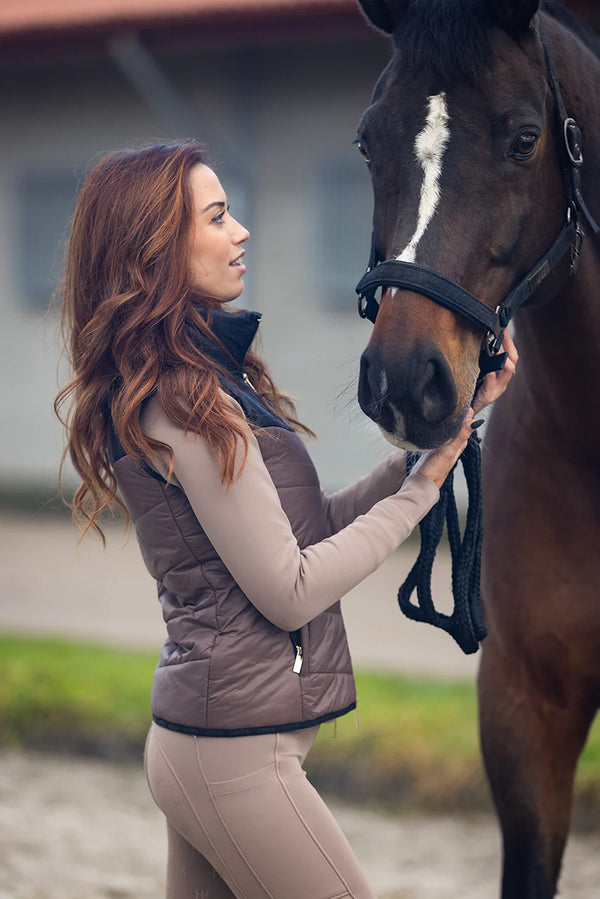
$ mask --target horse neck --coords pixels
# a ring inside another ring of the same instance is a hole
[[[570,439],[573,427],[580,433],[593,418],[595,433],[587,435],[598,445],[600,413],[600,379],[598,375],[598,349],[600,342],[600,236],[587,235],[585,239],[581,262],[577,276],[569,279],[554,300],[538,308],[525,309],[516,319],[517,338],[522,361],[524,391],[537,398],[530,406],[539,426],[546,426],[555,438]],[[600,113],[597,87],[600,82],[600,59],[581,44],[573,34],[553,20],[545,18],[545,28],[556,63],[568,113],[575,118],[583,132],[584,144],[583,192],[585,200],[593,215],[600,221]],[[538,402],[541,394],[545,397],[546,402]]]

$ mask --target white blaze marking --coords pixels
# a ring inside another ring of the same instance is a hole
[[[400,261],[415,262],[417,245],[423,236],[437,208],[440,197],[439,183],[442,169],[442,161],[450,136],[448,125],[449,118],[445,92],[428,98],[429,107],[425,126],[417,136],[415,142],[415,154],[424,172],[416,230],[409,244],[397,258]]]

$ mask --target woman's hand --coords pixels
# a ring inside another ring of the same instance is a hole
[[[459,434],[452,440],[437,449],[429,451],[423,454],[410,472],[419,473],[427,477],[434,482],[439,489],[466,447],[468,441],[473,432],[471,425],[473,420],[473,409],[469,408],[461,427]]]
[[[503,368],[497,372],[490,372],[485,378],[481,387],[477,393],[474,404],[474,413],[477,414],[494,401],[504,392],[515,372],[518,355],[515,345],[509,333],[505,331],[503,336],[502,351],[508,354]]]

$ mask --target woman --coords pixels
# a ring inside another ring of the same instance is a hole
[[[256,312],[232,312],[227,305],[243,291],[245,228],[229,214],[225,192],[197,142],[186,142],[117,153],[100,163],[82,184],[70,239],[64,285],[64,313],[75,379],[58,395],[57,407],[72,400],[67,425],[69,454],[82,480],[72,505],[75,516],[94,529],[101,510],[116,503],[133,521],[146,566],[156,580],[168,633],[151,691],[153,720],[146,747],[146,771],[153,798],[166,815],[169,846],[167,888],[168,897],[274,897],[280,899],[372,896],[350,848],[326,806],[305,778],[301,765],[321,724],[355,708],[356,696],[339,599],[391,554],[438,499],[438,489],[469,439],[472,410],[455,441],[425,455],[407,478],[403,452],[396,452],[359,483],[330,497],[322,494],[314,468],[298,434],[309,431],[297,421],[291,400],[277,390],[260,358],[249,350],[260,321]],[[502,374],[488,377],[479,407],[504,391],[517,359],[510,343],[511,358]]]

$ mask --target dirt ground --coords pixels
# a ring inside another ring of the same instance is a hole
[[[165,840],[162,817],[149,796],[141,766],[120,766],[104,762],[4,752],[0,757],[0,899],[159,899],[164,893]],[[499,843],[495,822],[488,817],[430,816],[412,815],[394,819],[334,803],[330,804],[349,839],[379,899],[498,899]],[[570,842],[561,894],[569,899],[588,899],[599,894],[600,860],[597,837],[574,836]]]

